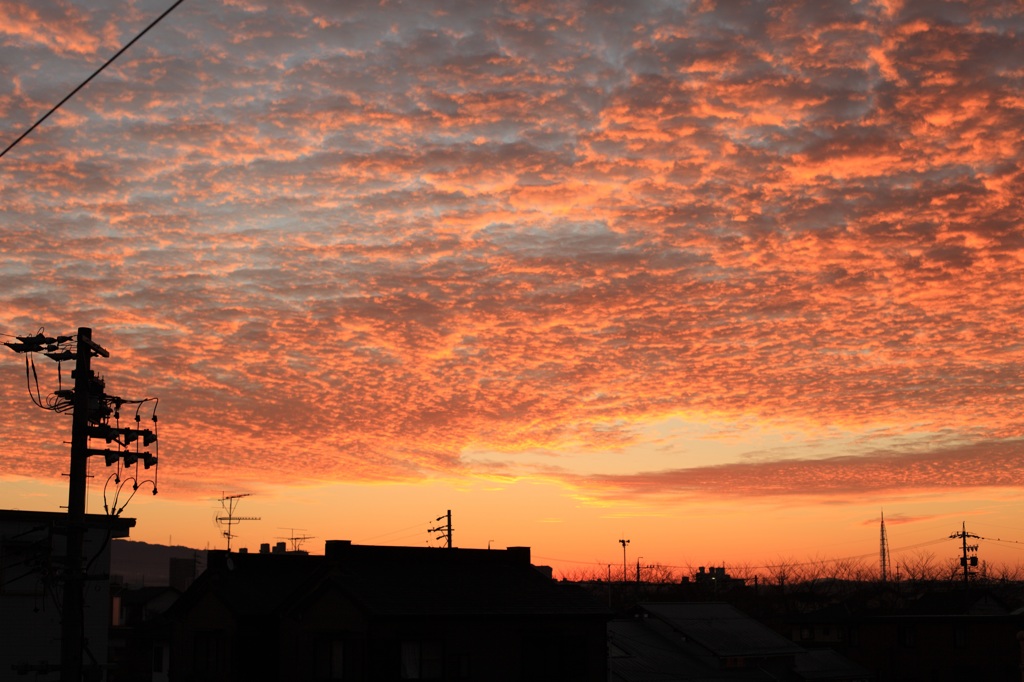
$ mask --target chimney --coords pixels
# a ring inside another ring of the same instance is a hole
[[[348,548],[352,547],[352,542],[349,540],[329,540],[325,542],[325,555],[329,557],[339,558],[345,554]]]

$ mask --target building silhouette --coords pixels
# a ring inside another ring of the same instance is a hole
[[[501,681],[605,682],[606,676],[606,623],[611,614],[576,585],[557,582],[531,564],[527,546],[502,550],[448,549],[354,545],[347,541],[327,541],[324,554],[209,552],[207,569],[166,614],[170,680],[381,680],[426,679]]]
[[[56,679],[61,669],[61,628],[68,515],[64,513],[10,510],[0,510],[0,655],[0,679]],[[86,580],[83,592],[83,671],[93,679],[102,679],[108,658],[108,635],[111,623],[110,570],[110,539],[127,537],[136,519],[99,515],[86,515],[83,537],[83,560]]]

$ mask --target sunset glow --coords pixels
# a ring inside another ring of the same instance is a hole
[[[93,365],[118,396],[159,398],[159,495],[142,488],[123,513],[138,519],[132,539],[222,548],[216,517],[223,493],[247,493],[238,544],[253,547],[299,530],[310,537],[385,544],[438,544],[427,526],[451,508],[459,547],[531,545],[536,560],[564,572],[623,564],[619,538],[630,538],[629,559],[672,566],[764,564],[784,558],[877,557],[883,509],[891,546],[956,560],[957,542],[928,544],[962,528],[981,536],[979,557],[990,564],[1024,564],[1022,317],[1024,302],[1024,12],[1018,2],[328,2],[186,2],[0,160],[0,334],[72,333],[82,325],[112,354]],[[0,146],[7,146],[171,4],[154,0],[0,0]],[[65,503],[69,418],[35,409],[27,394],[24,358],[0,348],[0,498],[8,508],[55,510]],[[106,468],[93,461],[89,511],[102,512]],[[41,357],[35,364],[43,392],[57,388],[57,365]]]

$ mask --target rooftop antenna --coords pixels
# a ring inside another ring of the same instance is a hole
[[[302,542],[307,540],[314,539],[314,536],[296,535],[296,531],[302,531],[306,529],[299,529],[289,528],[291,535],[287,537],[279,537],[279,539],[289,540],[291,543],[291,550],[294,554],[300,550]]]
[[[227,528],[223,534],[227,541],[227,550],[229,554],[231,550],[231,541],[234,536],[232,533],[233,526],[242,521],[255,520],[261,520],[260,517],[238,517],[234,515],[235,510],[240,499],[252,495],[248,493],[228,496],[223,493],[220,501],[223,509],[227,512],[227,516],[219,516],[216,520],[220,523],[226,524]]]
[[[884,510],[881,514],[880,537],[880,576],[881,582],[886,583],[889,571],[890,557],[889,546],[886,529],[884,521]]]

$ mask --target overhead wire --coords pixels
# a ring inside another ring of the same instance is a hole
[[[1008,540],[1004,540],[1000,538],[996,538],[980,537],[980,535],[977,539],[996,543],[1004,545],[1018,546],[1013,548],[1024,550],[1024,541]]]
[[[429,525],[432,521],[424,521],[424,522],[403,528],[369,537],[363,538],[359,541],[364,543],[368,541],[407,532],[415,528],[420,528],[425,525]],[[399,538],[393,538],[393,540],[400,540],[408,537],[412,537],[412,535],[405,535]]]
[[[60,101],[4,149],[0,154],[0,159],[12,149],[83,88],[94,78],[111,64],[137,41],[185,0],[176,0],[173,5],[166,10],[126,44]]]

